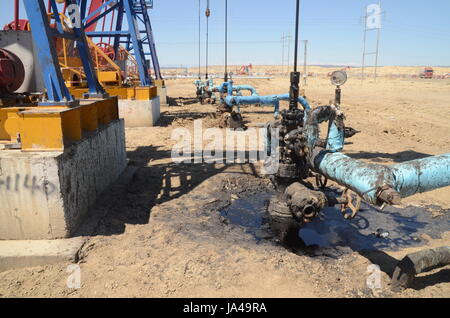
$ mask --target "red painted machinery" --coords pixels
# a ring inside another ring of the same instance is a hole
[[[251,71],[253,67],[252,64],[248,64],[250,65],[242,65],[240,69],[238,70],[238,74],[241,75],[250,75]]]
[[[21,60],[14,54],[9,51],[4,49],[0,49],[0,93],[7,94],[11,94],[22,86],[25,78],[25,69],[23,64]]]

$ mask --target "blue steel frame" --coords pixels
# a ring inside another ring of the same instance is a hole
[[[48,98],[45,104],[51,104],[72,103],[74,100],[66,86],[60,68],[57,53],[54,44],[54,39],[58,37],[64,38],[75,41],[83,66],[87,78],[89,97],[93,97],[106,96],[105,92],[98,80],[92,64],[90,55],[84,32],[83,26],[80,27],[74,26],[73,33],[65,32],[60,19],[57,3],[53,0],[50,0],[51,10],[55,18],[57,29],[50,28],[46,7],[43,0],[23,0],[30,24],[38,59],[41,67]],[[76,3],[73,0],[69,3]]]
[[[133,52],[138,65],[138,69],[140,80],[142,86],[149,86],[153,84],[149,72],[145,56],[150,54],[155,73],[156,79],[162,79],[159,62],[157,55],[151,24],[147,9],[153,7],[153,1],[137,0],[107,0],[96,10],[87,17],[88,7],[88,0],[77,0],[80,6],[82,22],[86,28],[103,18],[117,9],[117,17],[114,31],[104,31],[86,32],[87,36],[92,37],[114,37],[114,50],[117,56],[120,44],[125,44],[126,49]],[[129,30],[124,32],[123,28],[123,22],[125,18],[127,19]],[[139,30],[138,21],[141,21],[145,25],[145,30]],[[144,45],[148,45],[150,52],[145,54],[144,50]],[[140,34],[144,34],[143,39]]]

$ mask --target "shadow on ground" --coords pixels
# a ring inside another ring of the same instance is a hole
[[[391,153],[369,152],[346,153],[348,156],[354,159],[370,159],[373,161],[379,162],[386,161],[382,159],[392,160],[392,161],[400,163],[402,162],[430,157],[431,155],[414,151],[412,150],[409,150],[396,153]]]
[[[148,224],[152,207],[178,198],[188,193],[206,180],[226,170],[231,165],[208,163],[177,163],[170,161],[165,163],[149,165],[150,160],[171,159],[171,151],[162,150],[152,146],[140,147],[133,151],[128,152],[128,157],[132,164],[127,168],[134,171],[129,178],[118,182],[103,194],[91,210],[89,219],[85,221],[74,236],[112,235],[124,233],[127,224]],[[249,153],[235,152],[236,158],[243,156],[249,159]],[[257,175],[255,167],[250,164],[250,174]],[[249,172],[240,171],[231,173],[246,174]],[[226,158],[227,153],[223,152],[223,158]]]
[[[189,120],[193,121],[198,119],[202,119],[206,118],[211,117],[211,113],[201,112],[178,112],[174,113],[164,112],[161,116],[160,121],[159,119],[158,125],[162,127],[167,127],[171,126],[174,121],[177,120]]]
[[[127,168],[135,171],[130,179],[115,184],[100,197],[95,206],[91,210],[89,219],[85,221],[74,236],[87,236],[120,234],[124,232],[126,224],[148,224],[151,210],[154,206],[180,197],[193,189],[207,179],[225,170],[228,166],[203,163],[199,164],[180,164],[171,162],[148,166],[149,160],[157,160],[171,157],[171,152],[151,146],[140,147],[134,151],[128,152],[128,157],[133,164]]]

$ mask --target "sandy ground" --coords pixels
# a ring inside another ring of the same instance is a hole
[[[314,257],[286,250],[267,234],[268,239],[257,240],[240,226],[231,224],[221,216],[220,210],[239,197],[271,189],[268,180],[257,175],[255,165],[173,164],[170,158],[173,141],[171,135],[173,128],[185,127],[192,130],[194,119],[204,119],[204,127],[212,127],[216,122],[206,114],[215,111],[214,107],[195,104],[187,106],[163,107],[160,127],[132,129],[126,131],[128,155],[132,164],[139,167],[128,188],[107,193],[92,213],[108,212],[88,239],[80,255],[81,289],[67,289],[66,282],[68,277],[67,264],[17,270],[0,273],[0,296],[5,297],[285,297],[450,297],[450,266],[417,276],[412,288],[399,293],[390,291],[389,276],[398,260],[408,253],[427,247],[450,245],[450,232],[443,233],[439,239],[423,238],[428,242],[423,246],[391,251],[377,251],[369,255],[358,252],[347,253],[336,258],[321,256]],[[389,164],[436,154],[450,152],[450,80],[379,79],[377,83],[351,79],[343,88],[343,109],[347,117],[347,124],[361,131],[344,150],[356,158],[378,163]],[[441,206],[440,213],[450,213],[450,187],[404,199],[404,205]],[[306,94],[314,105],[326,104],[333,96],[334,89],[327,79],[313,78],[307,83]],[[289,83],[287,78],[268,80],[244,80],[258,89],[260,94],[287,93]],[[194,97],[193,80],[168,80],[168,92],[171,97]],[[243,110],[250,126],[272,120],[272,109],[250,107]],[[373,263],[381,265],[381,289],[373,291],[366,286],[367,266]]]

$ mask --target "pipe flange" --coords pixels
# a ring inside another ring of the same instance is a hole
[[[401,195],[390,186],[388,185],[384,185],[377,190],[376,196],[378,200],[385,204],[393,205],[397,205],[401,204]]]

